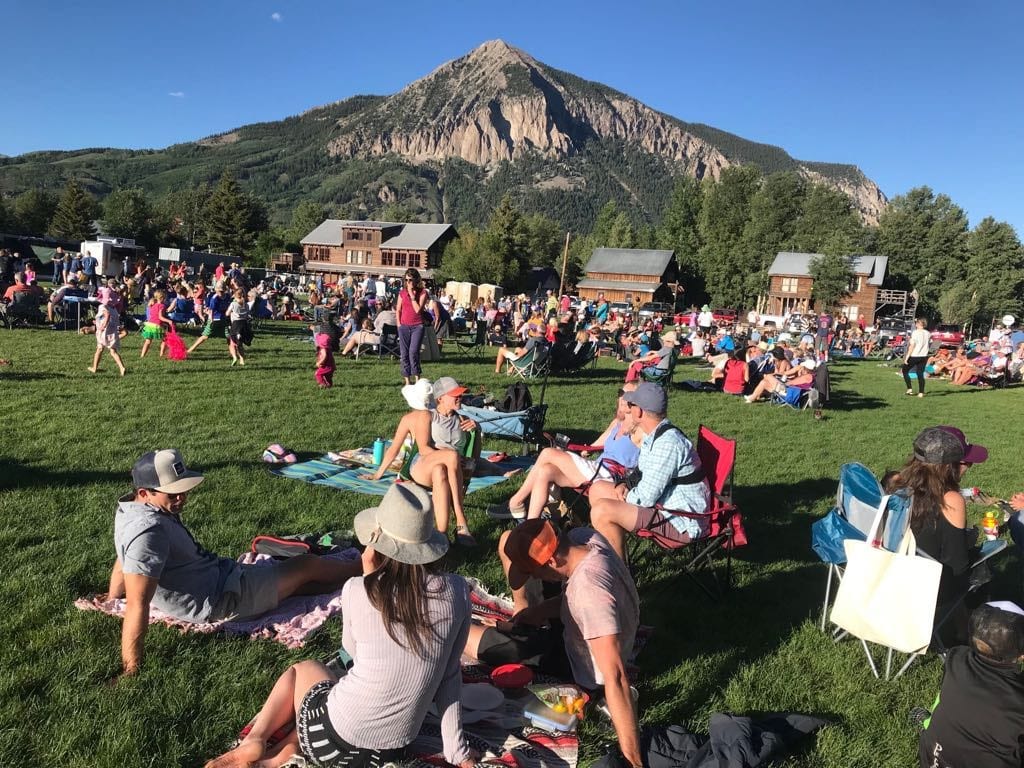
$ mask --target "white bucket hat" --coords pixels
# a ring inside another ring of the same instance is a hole
[[[401,393],[410,407],[415,410],[429,410],[435,406],[435,402],[433,394],[433,388],[430,381],[426,379],[421,378],[412,384],[404,385],[401,390]]]
[[[449,548],[448,538],[436,530],[431,500],[427,491],[412,483],[396,483],[389,488],[379,506],[360,511],[354,518],[354,527],[357,538],[365,546],[371,546],[379,553],[393,560],[412,565],[432,563],[441,558]]]

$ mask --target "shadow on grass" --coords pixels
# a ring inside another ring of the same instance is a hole
[[[0,491],[34,488],[48,488],[53,489],[109,483],[124,483],[126,493],[130,488],[130,471],[68,470],[57,468],[41,467],[23,463],[12,459],[0,458]],[[229,467],[237,467],[239,462],[223,461],[190,468],[203,472]]]
[[[21,382],[52,379],[70,378],[71,374],[52,372],[26,372],[5,370],[0,376],[0,382],[11,381],[16,381]]]

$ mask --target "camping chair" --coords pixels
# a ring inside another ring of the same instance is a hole
[[[747,543],[740,512],[733,502],[734,471],[737,442],[720,436],[701,424],[698,431],[696,448],[707,481],[711,490],[711,506],[705,514],[668,510],[658,506],[659,510],[667,514],[684,516],[705,521],[708,533],[704,537],[682,544],[652,529],[641,529],[636,532],[639,537],[631,548],[636,549],[645,538],[664,550],[685,550],[682,570],[711,598],[715,599],[732,586],[731,558],[733,549]],[[723,551],[725,555],[725,579],[720,581],[714,567],[715,557]],[[710,588],[697,577],[702,570],[710,572],[715,590]]]
[[[567,522],[569,526],[580,525],[590,525],[589,520],[580,515],[578,507],[583,499],[587,498],[592,485],[599,479],[602,469],[606,470],[612,477],[615,482],[620,482],[628,473],[630,469],[613,460],[599,456],[595,470],[591,477],[579,486],[564,489],[576,495],[574,499],[567,505],[563,505],[560,514],[563,522]],[[603,449],[593,445],[567,442],[568,437],[564,435],[553,435],[545,432],[544,436],[552,448],[560,448],[565,451],[579,454],[588,453],[600,455]]]
[[[383,324],[380,335],[380,341],[378,345],[378,359],[382,360],[386,357],[392,358],[396,358],[400,356],[400,349],[399,334],[397,326],[393,325]]]
[[[552,372],[557,374],[560,373],[568,373],[581,370],[589,364],[596,368],[597,354],[597,344],[589,340],[581,346],[578,352],[570,355],[558,365],[552,364]]]
[[[640,374],[640,380],[647,382],[654,383],[664,388],[668,388],[671,382],[672,378],[679,356],[678,348],[673,348],[670,355],[669,364],[666,369],[650,368],[641,369]]]
[[[544,403],[547,383],[547,372],[545,372],[539,403],[533,404],[523,410],[511,412],[506,412],[464,404],[459,409],[459,414],[476,422],[480,428],[482,434],[521,442],[524,456],[531,445],[539,446],[544,440],[544,427],[548,405]]]
[[[485,322],[477,322],[473,337],[469,340],[461,339],[457,336],[452,339],[459,352],[473,352],[479,357],[483,349],[486,346],[487,326]]]
[[[506,374],[510,376],[516,376],[525,380],[535,378],[541,375],[547,375],[550,371],[549,351],[546,345],[538,344],[515,360],[510,359],[506,360]]]

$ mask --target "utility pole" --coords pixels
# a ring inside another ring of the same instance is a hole
[[[570,236],[569,232],[567,232],[563,256],[563,263],[561,273],[559,289],[558,294],[560,298],[563,294],[565,281],[565,276],[567,264]]]

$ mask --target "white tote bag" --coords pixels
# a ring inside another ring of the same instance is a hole
[[[884,496],[866,541],[848,540],[844,542],[847,564],[830,616],[832,622],[856,637],[906,653],[924,652],[930,643],[942,565],[936,561],[916,556],[916,543],[909,526],[896,552],[885,550],[877,543],[880,538],[878,530],[889,498]]]

